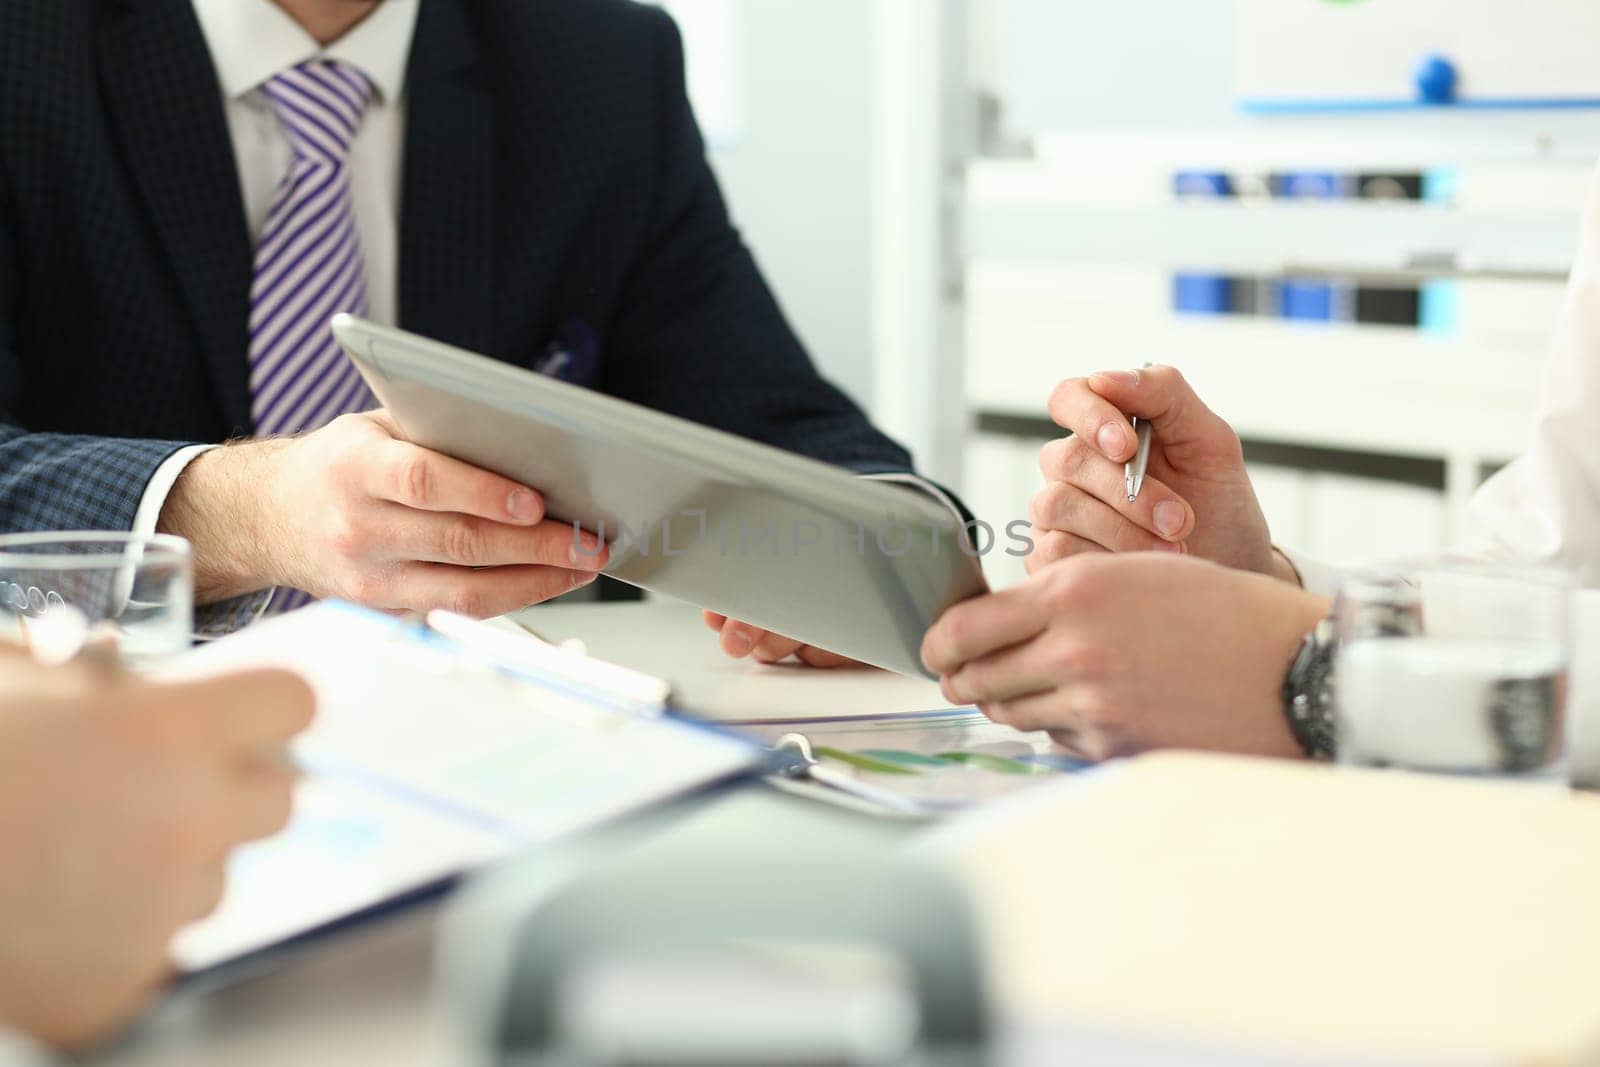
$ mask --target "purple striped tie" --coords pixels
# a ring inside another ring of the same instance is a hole
[[[314,59],[273,77],[263,86],[295,151],[292,166],[277,188],[256,253],[250,320],[250,381],[256,435],[291,434],[316,429],[341,414],[369,409],[375,403],[364,382],[336,343],[328,327],[331,316],[342,311],[364,316],[369,306],[365,272],[351,198],[348,153],[372,91],[369,80],[354,68],[337,62]]]
[[[339,415],[374,407],[374,398],[329,331],[329,319],[340,310],[364,316],[369,308],[365,269],[351,199],[348,153],[372,91],[364,74],[342,63],[314,60],[277,75],[263,85],[293,148],[293,163],[275,192],[256,255],[250,318],[250,382],[256,435],[292,434],[318,428]],[[270,606],[273,613],[293,611],[314,599],[300,590],[279,589]]]

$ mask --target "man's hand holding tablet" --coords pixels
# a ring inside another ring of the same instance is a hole
[[[381,411],[343,416],[322,429],[301,436],[232,445],[201,454],[182,474],[163,508],[160,530],[185,536],[195,545],[197,599],[204,604],[278,585],[384,610],[417,611],[442,608],[481,619],[520,609],[591,583],[610,558],[596,537],[585,533],[580,552],[571,525],[545,518],[543,495],[536,490],[404,440],[387,412]]]
[[[868,666],[850,658],[771,632],[708,610],[703,612],[703,620],[712,631],[719,634],[721,649],[733,658],[752,657],[761,663],[774,664],[792,657],[805,665],[820,668],[864,668]]]

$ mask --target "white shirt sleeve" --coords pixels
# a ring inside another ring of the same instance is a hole
[[[1466,557],[1490,561],[1557,566],[1575,573],[1584,586],[1600,586],[1600,171],[1596,171],[1581,225],[1580,244],[1545,365],[1539,408],[1531,442],[1523,454],[1487,481],[1470,502],[1466,538],[1456,549]],[[1284,551],[1308,590],[1330,596],[1336,592],[1339,570],[1301,554]]]
[[[178,450],[159,466],[147,484],[135,515],[132,533],[139,536],[148,536],[155,533],[164,504],[176,481],[183,471],[197,456],[218,446],[214,445],[194,445]]]
[[[1545,366],[1539,411],[1531,442],[1524,454],[1489,480],[1475,496],[1470,507],[1468,540],[1462,547],[1476,557],[1560,566],[1575,572],[1586,587],[1600,585],[1600,182],[1593,182],[1580,233],[1580,244]]]

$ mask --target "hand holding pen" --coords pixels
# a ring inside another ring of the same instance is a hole
[[[1153,427],[1149,419],[1141,420],[1136,417],[1132,420],[1136,438],[1136,446],[1134,456],[1124,466],[1124,484],[1128,503],[1134,503],[1139,496],[1148,467]]]
[[[1109,371],[1061,382],[1050,397],[1050,415],[1071,435],[1049,442],[1041,452],[1040,466],[1047,482],[1030,507],[1036,548],[1027,561],[1030,572],[1068,556],[1089,552],[1160,551],[1201,556],[1236,568],[1274,573],[1276,559],[1267,529],[1244,466],[1241,442],[1230,426],[1205,406],[1177,370],[1168,366],[1149,366],[1133,371]]]

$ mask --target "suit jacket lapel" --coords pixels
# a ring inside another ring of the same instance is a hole
[[[492,93],[482,70],[466,3],[447,0],[421,3],[409,67],[399,263],[401,325],[407,329],[475,351],[491,352],[494,344],[495,218],[495,131]]]
[[[246,433],[251,425],[248,373],[248,319],[253,257],[234,156],[215,70],[189,0],[147,0],[141,3],[109,3],[95,40],[103,88],[130,170],[168,255],[200,335],[224,414],[233,430]]]

